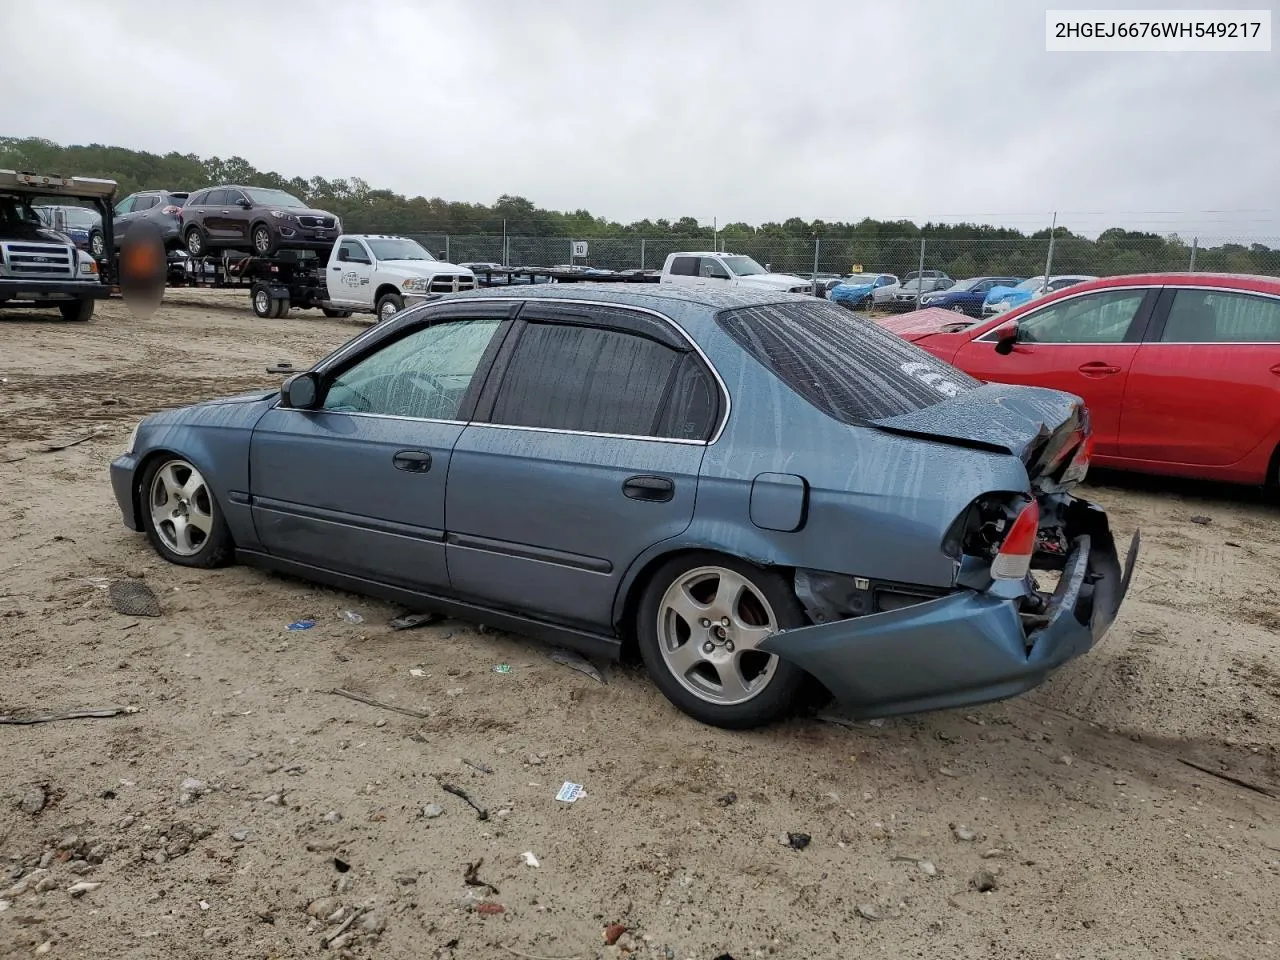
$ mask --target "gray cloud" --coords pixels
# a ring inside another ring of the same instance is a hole
[[[736,0],[491,4],[366,0],[171,2],[147,0],[49,0],[0,6],[0,84],[11,93],[0,107],[0,132],[222,157],[237,155],[286,175],[356,176],[400,192],[487,203],[508,191],[557,209],[584,209],[620,220],[693,215],[704,221],[884,217],[993,220],[1032,229],[1058,209],[1067,223],[1085,229],[1123,221],[1149,229],[1280,236],[1275,158],[1280,141],[1279,54],[1051,54],[1044,51],[1044,6],[1016,0],[971,4],[932,0],[869,4]],[[1213,7],[1212,0],[1158,6]]]

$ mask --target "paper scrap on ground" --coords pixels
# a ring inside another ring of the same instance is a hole
[[[581,785],[566,781],[562,786],[556,796],[556,800],[563,802],[572,803],[581,797],[586,795],[585,788]]]

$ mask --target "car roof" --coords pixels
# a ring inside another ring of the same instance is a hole
[[[694,288],[673,285],[583,282],[568,284],[537,284],[514,287],[485,288],[445,295],[433,302],[456,302],[461,300],[524,301],[594,301],[643,308],[662,312],[671,305],[696,304],[718,310],[732,309],[795,301],[828,302],[811,296],[738,287]]]
[[[1280,278],[1273,276],[1201,272],[1166,272],[1124,275],[1091,279],[1068,289],[1076,293],[1091,289],[1101,289],[1118,286],[1200,286],[1209,285],[1280,294]]]

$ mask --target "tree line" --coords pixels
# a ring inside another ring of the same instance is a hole
[[[260,171],[242,156],[204,158],[172,151],[163,155],[102,144],[62,145],[38,138],[0,137],[0,168],[106,178],[118,182],[120,198],[142,189],[192,190],[225,182],[283,189],[315,206],[338,214],[349,231],[474,236],[503,234],[516,237],[645,238],[661,246],[690,240],[705,248],[713,241],[711,231],[693,218],[641,220],[626,224],[593,215],[588,210],[556,211],[540,208],[527,198],[503,194],[491,205],[400,194],[372,187],[360,178],[287,177],[275,171]],[[854,262],[864,262],[867,269],[904,270],[913,268],[921,237],[926,238],[927,267],[945,269],[954,277],[1006,272],[1028,276],[1043,271],[1050,229],[1027,233],[1011,228],[969,223],[914,223],[907,220],[838,222],[792,218],[756,226],[739,222],[723,225],[718,237],[728,250],[776,252],[769,258],[794,270],[812,263],[815,239],[820,240],[820,269],[841,272]],[[1105,274],[1188,269],[1192,248],[1185,239],[1116,227],[1091,240],[1059,227],[1054,234],[1053,272]],[[1196,251],[1196,269],[1239,273],[1280,274],[1280,250],[1258,243],[1224,243]]]

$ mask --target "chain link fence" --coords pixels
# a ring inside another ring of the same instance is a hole
[[[920,237],[825,239],[821,237],[697,236],[655,239],[624,237],[592,238],[409,234],[436,255],[454,263],[485,262],[515,267],[548,267],[569,264],[616,270],[644,269],[660,270],[667,256],[674,252],[718,249],[749,256],[777,272],[806,275],[817,273],[843,276],[855,272],[884,272],[900,276],[919,269],[941,270],[956,280],[981,276],[1033,277],[1046,273],[1103,276],[1148,272],[1199,271],[1280,276],[1280,239],[1196,238],[1103,235],[1095,241],[1077,237],[996,239],[961,239]],[[586,257],[572,257],[574,239],[587,243]]]

